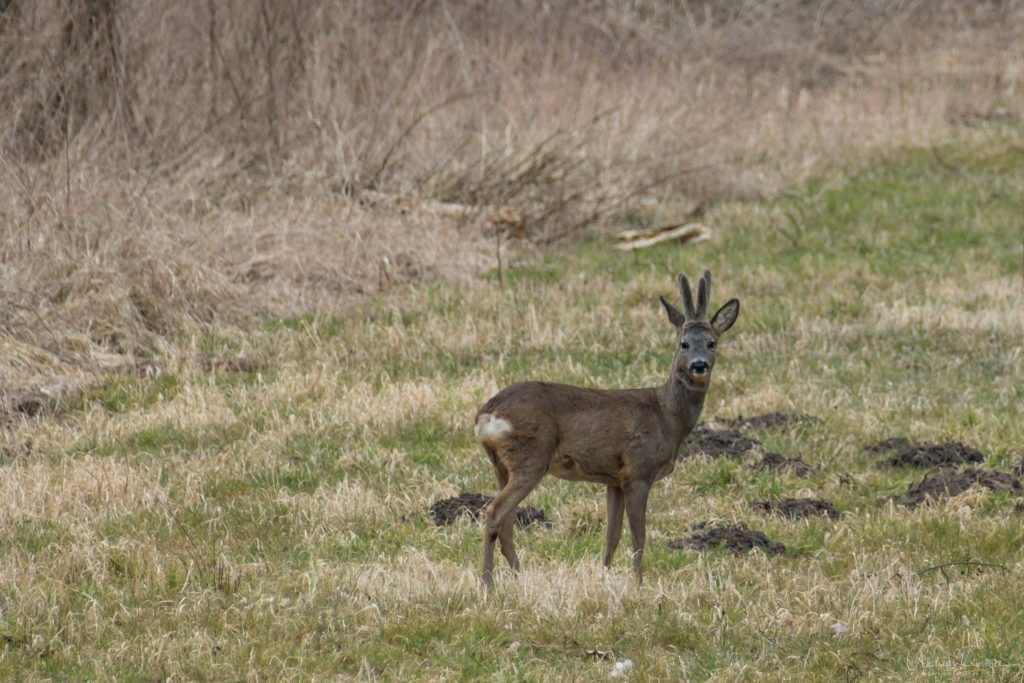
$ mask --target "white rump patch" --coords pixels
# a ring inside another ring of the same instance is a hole
[[[498,441],[503,439],[512,432],[513,428],[512,424],[505,419],[489,413],[484,413],[479,416],[476,422],[475,429],[476,438],[483,443]]]

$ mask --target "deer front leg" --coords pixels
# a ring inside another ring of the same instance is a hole
[[[634,481],[627,485],[624,491],[626,511],[629,521],[633,543],[633,562],[635,575],[638,583],[642,583],[643,557],[645,544],[646,516],[647,503],[650,486],[646,482]]]
[[[621,536],[624,507],[624,496],[622,488],[614,485],[608,485],[607,490],[607,525],[606,548],[604,556],[604,566],[610,567]]]

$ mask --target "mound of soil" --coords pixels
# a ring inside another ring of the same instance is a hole
[[[83,386],[79,381],[68,377],[59,377],[47,383],[23,387],[0,387],[0,417],[10,418],[15,416],[40,417],[58,414],[82,394]]]
[[[704,522],[693,527],[696,532],[689,537],[672,540],[668,544],[671,549],[693,549],[699,551],[706,551],[719,547],[723,547],[736,554],[745,553],[757,548],[769,554],[779,554],[785,552],[785,546],[781,543],[771,540],[761,532],[750,529],[744,524],[733,525],[711,524]]]
[[[774,514],[793,519],[803,518],[818,515],[825,515],[833,519],[837,519],[841,516],[834,504],[827,500],[806,498],[797,499],[791,498],[771,501],[755,501],[751,503],[752,510],[769,514]]]
[[[759,441],[732,429],[718,430],[702,425],[698,425],[685,440],[678,459],[685,459],[702,453],[712,458],[726,457],[739,458],[750,450],[760,445]]]
[[[490,502],[493,498],[477,493],[464,493],[458,496],[437,501],[432,504],[429,511],[429,516],[437,526],[452,525],[459,517],[467,516],[474,520],[479,520],[485,506]],[[530,506],[525,506],[516,509],[516,522],[519,526],[524,527],[534,524],[550,525],[543,511]]]
[[[735,429],[746,429],[761,430],[780,429],[803,423],[817,422],[818,418],[808,415],[796,413],[772,412],[749,417],[740,416],[725,422],[729,427]]]
[[[913,443],[899,437],[895,437],[870,446],[866,450],[872,453],[894,452],[893,455],[879,462],[881,466],[929,468],[944,467],[953,467],[964,464],[983,462],[986,457],[984,453],[958,442],[946,442],[938,444],[924,443]]]
[[[915,507],[931,499],[936,499],[946,496],[957,496],[976,484],[993,491],[1011,490],[1019,492],[1024,491],[1020,479],[1010,474],[1002,472],[972,468],[959,472],[952,469],[943,470],[932,476],[927,477],[918,483],[910,485],[906,494],[896,501],[909,507]]]
[[[799,458],[787,458],[778,453],[770,452],[765,454],[759,462],[751,465],[751,469],[760,470],[771,470],[780,471],[787,470],[799,477],[807,477],[814,474],[815,469],[803,461]]]

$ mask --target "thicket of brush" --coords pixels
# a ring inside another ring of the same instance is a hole
[[[297,0],[2,0],[0,9],[0,301],[4,383],[121,364],[122,359],[168,353],[167,339],[256,313],[306,310],[403,280],[480,271],[493,250],[476,211],[509,206],[535,243],[553,244],[608,216],[634,211],[640,198],[683,195],[695,199],[769,194],[882,145],[927,143],[959,126],[1015,117],[1021,110],[1023,2],[1016,1],[919,3],[706,2],[639,0],[630,3],[587,1],[356,0],[314,3]],[[438,201],[469,207],[454,214]]]

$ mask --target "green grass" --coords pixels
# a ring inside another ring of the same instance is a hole
[[[69,408],[72,410],[83,409],[92,404],[97,404],[110,413],[121,413],[132,410],[149,408],[161,401],[174,399],[180,388],[179,376],[172,373],[165,373],[151,379],[129,378],[116,378],[103,385],[88,390]]]
[[[1024,540],[1017,494],[977,491],[912,510],[892,502],[925,473],[879,466],[863,447],[888,436],[963,441],[989,454],[985,466],[1010,471],[1024,456],[1024,324],[1021,317],[1024,253],[1024,158],[993,142],[896,153],[854,177],[823,179],[763,202],[722,204],[708,213],[711,243],[622,254],[600,238],[469,285],[438,284],[363,303],[344,313],[260,322],[247,331],[216,330],[195,344],[199,354],[247,354],[267,366],[236,372],[190,364],[151,379],[118,378],[90,391],[60,417],[9,425],[7,439],[23,455],[3,462],[7,507],[0,507],[0,678],[16,680],[604,680],[618,657],[634,661],[629,680],[1019,680],[1024,674]],[[599,565],[604,539],[604,492],[597,486],[546,480],[526,503],[543,508],[553,524],[516,532],[525,570],[517,577],[502,568],[489,600],[479,590],[480,528],[469,522],[436,528],[425,515],[431,502],[466,490],[494,494],[494,474],[470,433],[474,410],[504,383],[531,378],[613,387],[660,384],[668,367],[673,339],[656,297],[674,295],[674,273],[697,275],[706,267],[715,273],[714,304],[739,296],[743,313],[724,343],[703,418],[713,420],[777,410],[814,415],[817,421],[755,434],[767,450],[802,459],[817,469],[809,478],[751,469],[754,459],[683,461],[650,497],[646,584],[635,586],[624,549],[608,574]],[[780,556],[675,550],[667,545],[700,521],[745,522],[787,546]],[[830,499],[845,515],[840,519],[787,520],[752,511],[751,501],[802,495]]]

